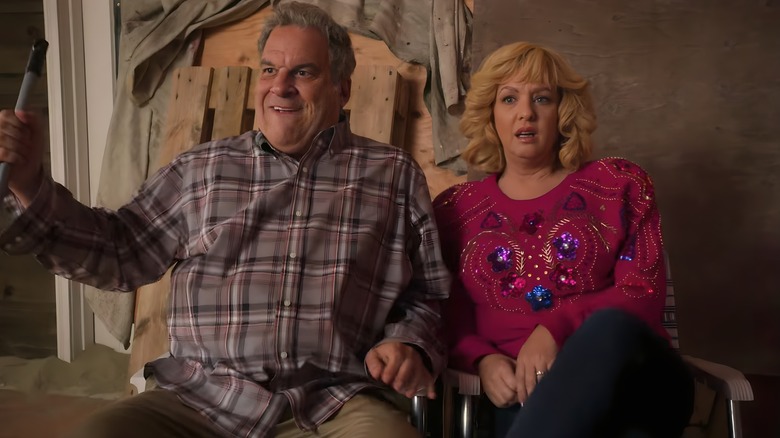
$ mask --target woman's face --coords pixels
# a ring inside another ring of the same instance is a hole
[[[523,165],[546,166],[555,163],[556,146],[559,137],[558,126],[558,109],[560,98],[558,91],[543,84],[523,82],[516,76],[498,86],[493,112],[495,126],[505,154],[508,166],[519,164]]]

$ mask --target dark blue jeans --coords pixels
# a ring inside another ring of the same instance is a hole
[[[694,387],[692,376],[680,357],[669,345],[667,341],[656,334],[641,320],[620,310],[606,309],[593,313],[565,343],[551,368],[539,383],[523,408],[517,411],[506,438],[570,438],[679,437],[692,412]]]
[[[521,407],[518,403],[509,407],[503,408],[495,408],[493,416],[493,437],[505,437],[512,426],[516,417],[519,414]]]

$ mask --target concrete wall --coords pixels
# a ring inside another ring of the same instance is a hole
[[[474,44],[474,67],[492,50],[507,42],[526,40],[547,45],[563,53],[592,82],[599,116],[596,146],[598,156],[623,156],[639,163],[654,177],[678,298],[682,352],[732,365],[748,373],[780,375],[780,144],[777,127],[780,123],[780,3],[772,0],[632,0],[549,0],[543,1],[477,0],[475,5]]]

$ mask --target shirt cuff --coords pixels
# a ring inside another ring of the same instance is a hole
[[[405,343],[414,349],[419,355],[424,365],[428,371],[432,374],[434,373],[432,362],[432,360],[430,356],[423,348],[418,345],[410,343]]]
[[[42,243],[45,237],[51,233],[52,229],[51,219],[52,213],[51,205],[56,183],[50,178],[44,178],[38,192],[29,206],[25,209],[17,198],[10,193],[3,201],[12,215],[12,221],[0,234],[0,249],[11,255],[33,254],[41,252]]]
[[[557,317],[551,317],[541,323],[540,325],[544,326],[551,334],[559,348],[561,348],[565,342],[575,329],[573,322],[567,317],[563,317],[560,315],[554,315]]]
[[[455,346],[450,353],[450,363],[453,368],[471,373],[478,374],[477,362],[482,358],[491,354],[504,354],[491,343],[481,337],[475,336],[469,336],[459,341]]]

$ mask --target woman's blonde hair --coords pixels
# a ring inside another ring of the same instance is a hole
[[[518,42],[503,46],[489,55],[471,79],[471,87],[466,97],[464,113],[460,122],[460,130],[470,140],[461,157],[474,169],[490,173],[503,172],[506,162],[502,146],[493,120],[493,110],[499,85],[518,75],[521,82],[541,83],[557,90],[560,98],[558,109],[558,123],[559,139],[558,164],[568,170],[573,171],[590,158],[592,147],[591,133],[596,129],[596,117],[588,81],[578,74],[561,55],[544,47],[524,42]]]

